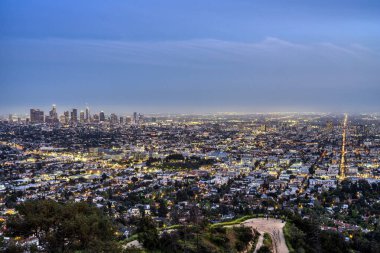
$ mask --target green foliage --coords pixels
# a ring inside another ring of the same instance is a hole
[[[254,236],[251,229],[248,227],[234,227],[233,229],[236,235],[237,239],[243,243],[243,244],[247,244],[254,239]]]
[[[264,246],[261,246],[259,250],[256,252],[261,253],[271,253],[272,252],[268,246],[262,245]]]
[[[151,222],[146,220],[143,224],[144,229],[138,231],[140,241],[142,231],[149,231],[150,239],[143,242],[144,247],[151,252],[162,252],[178,253],[182,252],[195,253],[201,252],[208,253],[221,253],[226,252],[237,253],[247,248],[248,243],[254,239],[252,232],[249,228],[242,227],[234,228],[229,228],[219,227],[213,228],[198,226],[175,226],[175,229],[170,229],[170,231],[164,231],[158,239],[151,239],[156,237],[152,224]]]
[[[223,247],[225,247],[229,241],[229,240],[226,235],[219,233],[217,234],[212,234],[210,238],[210,239],[214,244],[219,245]]]
[[[198,169],[202,166],[215,164],[213,163],[217,162],[213,159],[206,159],[193,156],[189,158],[185,158],[182,154],[172,154],[168,156],[163,160],[158,159],[154,158],[149,158],[146,163],[147,166],[154,166],[163,170],[191,170]]]
[[[37,237],[41,246],[48,252],[73,252],[77,251],[88,252],[118,252],[120,251],[114,237],[115,228],[111,222],[104,216],[102,212],[95,207],[84,202],[61,204],[51,200],[37,200],[35,201],[28,201],[16,207],[18,214],[10,219],[7,224],[7,233],[12,236],[28,237],[33,235]]]
[[[345,241],[343,235],[336,232],[328,231],[324,231],[321,235],[321,242],[322,248],[324,252],[339,253],[349,252],[349,248],[347,243]]]
[[[287,221],[283,230],[286,242],[290,253],[302,252],[311,253],[331,253],[329,252],[338,253],[349,252],[349,244],[345,242],[344,236],[336,232],[326,231],[321,231],[318,225],[315,221],[308,219],[301,219],[298,215],[290,216],[291,220]]]
[[[177,160],[181,160],[181,161],[185,160],[184,156],[181,154],[170,154],[172,155],[168,155],[165,159],[166,161]]]
[[[246,248],[246,244],[245,244],[241,241],[237,241],[235,244],[235,246],[236,250],[240,252],[241,251],[242,251]]]
[[[249,219],[256,217],[257,216],[251,215],[247,215],[230,221],[217,223],[211,225],[210,227],[213,228],[226,226],[237,225]]]
[[[377,225],[374,231],[367,233],[363,233],[357,232],[352,235],[352,239],[351,248],[359,252],[374,253],[379,253],[380,251],[380,225]]]
[[[267,233],[264,233],[263,238],[263,245],[269,248],[270,249],[274,248],[273,247],[273,244],[271,236]]]
[[[157,228],[153,221],[150,217],[142,217],[139,222],[137,231],[138,235],[138,241],[142,243],[145,248],[150,250],[155,249],[158,247],[159,243],[159,237]]]
[[[160,217],[166,217],[168,213],[168,210],[166,201],[165,201],[162,199],[161,199],[157,202],[159,202],[158,215]]]
[[[304,251],[306,237],[305,239],[305,233],[294,225],[293,223],[289,222],[288,221],[285,225],[283,230],[286,243],[290,253],[296,252],[300,252]]]

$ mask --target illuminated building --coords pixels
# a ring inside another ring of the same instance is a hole
[[[113,124],[117,124],[118,122],[118,118],[116,114],[112,113],[110,117],[110,123]]]
[[[105,115],[103,111],[101,111],[99,115],[99,120],[100,122],[104,122],[105,120]]]
[[[85,115],[84,111],[81,111],[80,114],[80,121],[81,123],[85,122]]]
[[[52,110],[49,111],[49,118],[45,121],[51,123],[58,122],[58,116],[56,108],[56,105],[53,104],[52,106]]]
[[[71,121],[72,123],[76,123],[78,120],[78,118],[77,109],[73,109],[71,113]]]
[[[68,124],[69,122],[69,111],[65,111],[64,114],[64,122],[62,123]]]
[[[30,122],[33,123],[43,123],[44,121],[44,112],[38,109],[30,109]]]
[[[90,122],[90,116],[89,107],[86,107],[85,116],[85,120],[86,122]]]
[[[133,124],[138,124],[138,116],[137,112],[134,112],[133,115]]]

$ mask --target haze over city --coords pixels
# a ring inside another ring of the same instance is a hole
[[[380,107],[380,78],[378,74],[380,63],[380,1],[337,1],[272,1],[134,1],[92,1],[90,6],[87,1],[5,1],[0,2],[0,114],[25,114],[32,107],[48,110],[52,104],[57,104],[59,108],[83,108],[87,102],[94,110],[120,113],[138,111],[146,113],[181,113],[300,111],[341,112],[376,112]]]

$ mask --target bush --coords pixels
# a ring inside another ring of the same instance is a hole
[[[260,253],[271,253],[271,252],[270,248],[264,245],[261,247],[260,248],[257,252]]]

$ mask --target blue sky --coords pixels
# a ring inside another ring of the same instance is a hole
[[[293,0],[233,1],[217,0],[167,1],[163,0],[109,1],[100,0],[74,1],[2,0],[0,6],[0,113],[26,112],[29,107],[47,108],[55,102],[60,108],[83,107],[87,103],[95,110],[123,112],[204,112],[237,111],[243,112],[276,111],[380,111],[380,74],[380,1],[354,0]]]

